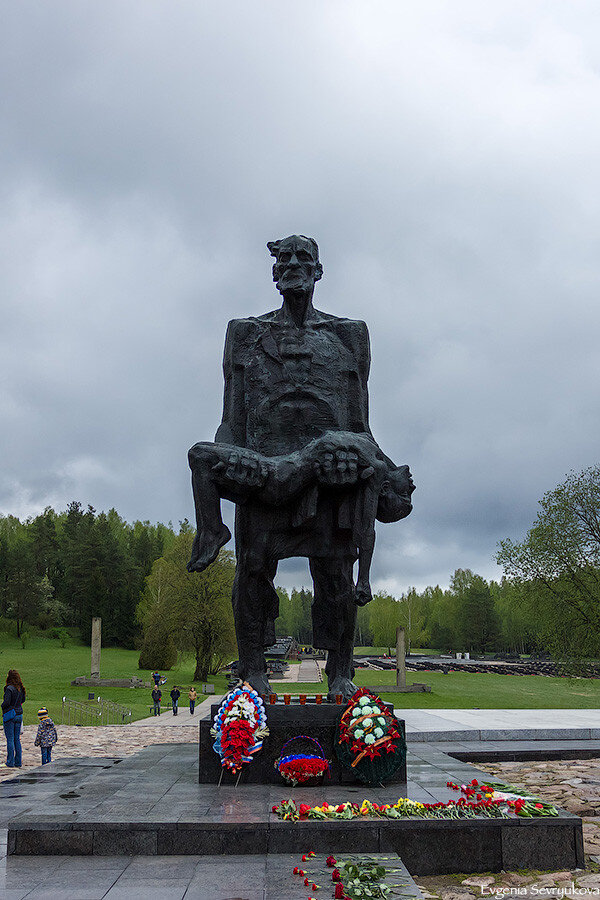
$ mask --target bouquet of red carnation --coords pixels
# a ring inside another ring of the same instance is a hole
[[[299,784],[317,784],[325,775],[329,776],[330,764],[324,755],[323,749],[316,739],[306,735],[300,735],[292,738],[286,742],[282,748],[280,757],[275,762],[275,767],[286,782],[295,786]],[[284,754],[285,749],[294,741],[306,741],[317,747],[320,755],[305,753]]]
[[[255,731],[253,726],[249,721],[241,719],[237,719],[223,727],[221,734],[221,745],[223,753],[223,758],[225,766],[235,771],[242,767],[243,757],[248,755],[250,748],[255,744],[255,739],[254,735]]]

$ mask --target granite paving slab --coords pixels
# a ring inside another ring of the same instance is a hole
[[[293,875],[293,867],[301,865],[319,887],[323,896],[328,896],[327,886],[331,886],[331,870],[326,867],[324,855],[302,864],[300,854],[283,853],[276,856],[266,854],[217,856],[91,857],[50,857],[0,857],[0,897],[4,900],[49,898],[56,900],[98,900],[102,898],[130,900],[179,897],[191,900],[305,900],[308,895],[302,878]],[[370,859],[384,866],[388,872],[385,881],[403,897],[420,899],[422,894],[402,862],[394,853],[373,854]],[[366,859],[360,855],[354,859]]]

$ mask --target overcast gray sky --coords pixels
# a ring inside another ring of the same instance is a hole
[[[2,6],[0,193],[2,327],[0,337],[0,512],[26,516],[76,499],[135,518],[176,522],[194,515],[185,453],[192,442],[212,439],[221,416],[223,338],[229,318],[262,313],[279,305],[265,241],[298,232],[317,238],[325,271],[314,297],[318,309],[368,321],[372,341],[371,424],[380,445],[397,463],[409,462],[417,485],[412,516],[399,524],[378,527],[374,585],[399,593],[411,585],[446,584],[455,567],[470,567],[487,577],[500,577],[493,558],[498,539],[521,536],[535,517],[537,500],[571,470],[598,463],[600,399],[600,35],[597,2],[340,0],[195,2],[147,0],[20,2]],[[288,586],[308,581],[304,561],[283,565],[279,581]]]

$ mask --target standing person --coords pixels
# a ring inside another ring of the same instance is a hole
[[[151,676],[154,681],[155,686],[158,688],[159,686],[161,677],[159,671],[154,671]]]
[[[57,741],[57,734],[54,722],[49,716],[47,708],[43,707],[38,711],[39,725],[34,744],[41,747],[41,760],[43,765],[51,762],[51,754],[52,748]]]
[[[20,739],[20,735],[23,718],[22,704],[26,697],[26,692],[18,670],[10,669],[7,674],[3,700],[1,706],[3,717],[3,723],[7,744],[7,767],[22,767],[22,751]]]
[[[194,714],[194,710],[197,697],[197,693],[194,687],[192,686],[188,693],[190,714]]]
[[[152,692],[153,708],[153,712],[154,716],[160,716],[161,710],[161,701],[162,693],[157,685]]]
[[[170,696],[172,701],[173,715],[176,716],[178,712],[178,702],[181,695],[176,685],[170,692]]]

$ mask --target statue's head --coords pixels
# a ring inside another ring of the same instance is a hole
[[[314,239],[299,235],[293,235],[279,240],[266,243],[271,255],[275,257],[276,261],[273,267],[273,278],[281,294],[288,292],[312,293],[315,282],[322,277],[323,269],[319,259],[318,245]]]

